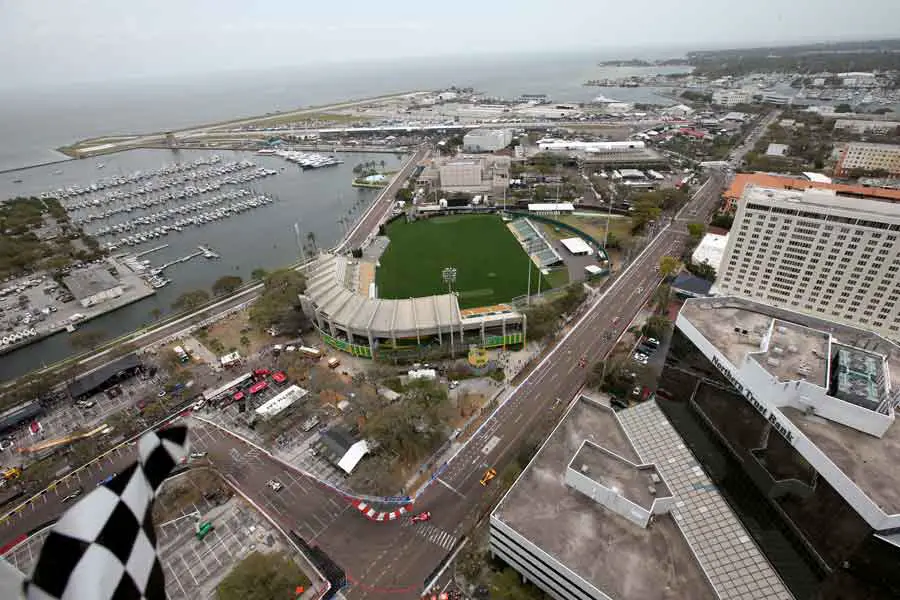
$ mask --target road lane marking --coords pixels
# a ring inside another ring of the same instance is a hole
[[[455,488],[441,478],[437,478],[437,482],[444,486],[461,497],[461,498],[465,498],[466,497]]]
[[[485,455],[490,454],[494,450],[501,440],[499,436],[494,435],[483,447],[481,452]]]

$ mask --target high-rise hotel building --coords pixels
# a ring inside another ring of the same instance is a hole
[[[863,197],[847,196],[824,190],[779,190],[748,186],[741,198],[715,286],[715,293],[740,297],[870,330],[895,340],[900,337],[900,203]]]

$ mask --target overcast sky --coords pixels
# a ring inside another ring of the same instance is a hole
[[[405,0],[107,0],[0,0],[0,74],[4,79],[2,87],[146,77],[156,78],[206,72],[423,56],[539,51],[597,49],[598,58],[630,56],[630,50],[644,47],[698,49],[784,42],[897,37],[900,20],[900,0],[715,0],[451,0],[439,1]]]

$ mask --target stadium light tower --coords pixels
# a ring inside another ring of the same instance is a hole
[[[454,267],[447,267],[442,270],[442,278],[444,282],[448,284],[448,293],[452,293],[452,286],[455,282],[457,277],[457,269]]]

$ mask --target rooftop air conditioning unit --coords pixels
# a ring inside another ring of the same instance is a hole
[[[772,358],[768,358],[767,360],[767,364],[771,366],[776,367],[780,365],[780,361],[778,359]]]
[[[586,474],[590,473],[589,472],[589,468],[588,465],[584,464],[582,464],[580,469],[581,473]]]

